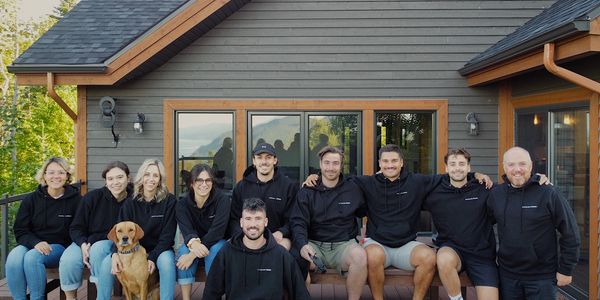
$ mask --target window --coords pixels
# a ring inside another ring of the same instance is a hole
[[[235,183],[234,180],[234,154],[233,149],[235,138],[233,134],[233,122],[234,116],[232,112],[212,113],[214,112],[177,112],[177,140],[177,161],[176,165],[178,177],[176,188],[176,196],[187,191],[190,178],[190,171],[194,165],[201,163],[209,165],[215,173],[217,186],[226,190],[232,190]]]

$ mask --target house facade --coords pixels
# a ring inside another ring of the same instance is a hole
[[[521,145],[531,151],[536,171],[547,174],[572,202],[584,244],[574,284],[564,291],[577,298],[598,298],[598,91],[577,81],[560,78],[543,66],[544,44],[552,43],[557,64],[594,82],[600,80],[598,1],[394,1],[236,0],[102,1],[82,0],[71,12],[11,65],[10,70],[17,75],[19,85],[78,85],[78,108],[64,111],[77,122],[77,175],[91,189],[102,185],[100,170],[110,160],[123,160],[135,171],[146,157],[159,157],[167,167],[169,188],[177,193],[184,191],[186,175],[194,163],[204,162],[217,168],[220,186],[230,190],[249,164],[249,150],[261,139],[280,147],[279,166],[290,178],[301,179],[319,167],[314,153],[324,145],[340,146],[346,154],[345,173],[371,174],[376,170],[377,152],[381,145],[395,142],[406,152],[405,166],[412,171],[424,173],[443,172],[443,156],[449,148],[465,147],[473,154],[472,169],[497,179],[502,174],[501,153],[513,145]],[[145,116],[141,135],[132,128],[140,112]],[[535,31],[548,22],[557,26]],[[557,18],[557,11],[573,11]],[[539,32],[556,32],[547,37]],[[60,103],[60,96],[49,94]]]

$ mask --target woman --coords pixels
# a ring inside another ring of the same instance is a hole
[[[230,210],[230,202],[227,196],[215,187],[215,177],[210,167],[204,164],[198,164],[191,169],[190,191],[179,199],[176,206],[176,216],[179,227],[184,239],[184,244],[178,250],[177,273],[178,281],[181,286],[183,300],[191,299],[191,288],[195,278],[195,274],[200,260],[204,260],[206,274],[208,275],[212,262],[225,243],[224,237],[227,227]]]
[[[163,163],[156,159],[146,159],[139,169],[134,181],[134,189],[132,197],[124,203],[120,213],[119,221],[132,221],[140,225],[145,234],[139,243],[146,249],[148,256],[148,270],[152,273],[158,268],[160,282],[160,300],[174,299],[174,292],[176,277],[175,257],[172,249],[177,225],[175,217],[175,211],[176,199],[174,195],[169,193],[166,186],[165,169]],[[117,273],[121,271],[122,265],[117,254],[112,254],[112,272]]]
[[[120,161],[113,161],[106,165],[102,172],[102,177],[105,182],[105,186],[87,193],[83,198],[70,229],[70,235],[73,242],[65,251],[60,261],[59,271],[61,287],[65,294],[67,299],[76,299],[76,292],[82,282],[82,273],[84,264],[91,270],[90,281],[99,284],[98,278],[102,276],[111,278],[103,278],[103,282],[112,283],[114,279],[110,271],[110,257],[114,250],[114,243],[107,239],[107,234],[118,220],[120,209],[126,198],[131,194],[131,190],[128,186],[130,172],[128,166]],[[110,299],[110,294],[98,295],[98,299]],[[105,269],[101,270],[104,259],[108,259],[108,263],[104,263]],[[98,288],[98,290],[107,290]]]
[[[53,157],[46,161],[35,177],[39,184],[37,190],[28,195],[21,203],[16,218],[13,229],[18,245],[9,253],[6,263],[6,275],[10,292],[15,300],[26,299],[26,292],[28,287],[30,292],[30,299],[45,299],[46,273],[45,267],[56,268],[65,249],[71,242],[69,235],[69,227],[81,198],[79,189],[69,185],[71,178],[70,167],[65,159],[58,157]]]

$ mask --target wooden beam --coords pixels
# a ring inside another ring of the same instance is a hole
[[[467,75],[467,81],[469,86],[475,86],[482,85],[512,77],[530,70],[543,67],[543,48],[521,55],[507,61],[496,64],[474,73]],[[556,53],[555,60],[562,61],[589,54],[593,54],[600,51],[600,36],[596,35],[585,35],[556,44]]]
[[[235,136],[235,150],[237,155],[235,155],[236,166],[235,169],[235,177],[236,182],[240,181],[243,177],[243,173],[249,164],[247,160],[247,135],[247,110],[242,108],[237,108],[235,112],[235,130],[234,128]]]
[[[375,140],[376,140],[374,135],[375,131],[375,111],[371,109],[367,109],[362,111],[362,133],[363,137],[362,141],[363,163],[363,174],[374,174],[376,156],[374,152],[375,148]]]
[[[498,118],[499,128],[498,153],[498,181],[501,182],[502,175],[504,175],[503,164],[503,156],[504,152],[514,145],[514,108],[511,101],[512,96],[511,85],[509,81],[502,81],[500,85],[498,103],[499,101],[499,114]]]
[[[81,193],[84,194],[87,192],[87,90],[86,86],[77,86],[77,117],[78,119],[75,125],[75,152],[76,174],[78,179],[84,183],[81,187]]]
[[[65,73],[55,74],[55,84],[62,85],[113,85],[166,47],[227,4],[231,0],[197,0],[191,5],[169,20],[159,28],[144,37],[120,55],[113,61],[108,64],[106,74],[88,73]],[[20,85],[40,85],[45,83],[39,73],[16,73]]]
[[[599,211],[600,191],[599,187],[600,171],[600,98],[599,93],[594,93],[590,99],[590,169],[590,194],[589,205],[590,209],[589,222],[590,237],[589,248],[590,246],[589,262],[591,262],[589,266],[589,299],[598,299],[598,275],[599,269],[598,240],[599,234],[598,230],[599,224]]]
[[[48,71],[47,76],[47,90],[48,96],[52,98],[75,123],[77,123],[77,115],[64,101],[56,92],[54,88],[55,84],[54,79],[54,74]]]

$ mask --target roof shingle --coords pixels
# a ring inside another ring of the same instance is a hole
[[[49,64],[68,65],[99,64],[103,63],[136,39],[189,0],[162,0],[158,1],[138,0],[81,0],[70,12],[13,62],[13,65],[23,66],[28,65]]]

